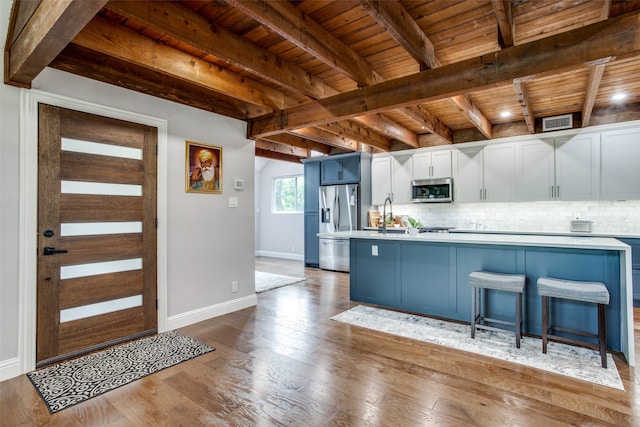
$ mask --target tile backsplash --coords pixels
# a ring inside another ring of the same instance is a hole
[[[394,215],[408,215],[418,220],[426,226],[449,226],[461,229],[477,229],[507,231],[570,232],[570,221],[576,219],[592,221],[592,233],[631,234],[640,235],[640,199],[631,201],[582,201],[578,202],[560,201],[495,203],[412,204],[393,206]]]

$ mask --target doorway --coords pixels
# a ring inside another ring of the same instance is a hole
[[[117,343],[157,332],[157,176],[157,154],[158,128],[45,104],[38,104],[38,219],[36,365],[41,366]]]

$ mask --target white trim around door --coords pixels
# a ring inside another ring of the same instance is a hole
[[[36,348],[36,310],[37,294],[36,290],[37,248],[38,152],[38,104],[42,103],[74,110],[156,127],[158,131],[157,183],[157,216],[158,220],[157,239],[157,264],[158,332],[166,332],[167,322],[167,167],[168,145],[168,124],[166,120],[138,114],[58,95],[40,91],[22,89],[21,94],[20,137],[20,169],[19,210],[20,219],[19,240],[19,350],[18,361],[20,374],[35,370]]]

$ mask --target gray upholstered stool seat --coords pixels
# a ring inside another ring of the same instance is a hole
[[[543,353],[547,352],[548,340],[589,347],[600,351],[602,367],[607,368],[606,351],[606,339],[605,306],[609,304],[610,298],[609,292],[604,284],[599,282],[589,282],[575,281],[546,277],[540,277],[537,282],[538,292],[542,299],[542,339]],[[564,328],[555,327],[550,324],[548,307],[549,303],[548,298],[557,298],[597,304],[598,312],[598,335]],[[598,339],[598,344],[557,335],[550,333],[551,330]]]
[[[517,274],[507,274],[484,271],[476,271],[469,274],[468,281],[469,285],[472,289],[471,330],[471,339],[475,338],[476,329],[483,329],[504,332],[505,328],[500,328],[487,325],[487,323],[499,324],[514,327],[514,332],[516,339],[516,347],[520,349],[520,340],[522,336],[522,300],[526,279],[525,275]],[[515,319],[513,322],[490,318],[482,315],[480,304],[481,294],[480,289],[513,292],[516,298]]]

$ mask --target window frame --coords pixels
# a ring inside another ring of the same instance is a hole
[[[300,214],[304,213],[304,174],[293,174],[291,175],[287,175],[273,176],[272,178],[270,204],[272,214]],[[295,210],[288,211],[284,210],[276,210],[276,181],[291,179],[295,179],[295,186],[294,184],[295,192],[294,198],[295,204]],[[302,179],[302,188],[301,193],[298,192],[299,184],[298,180]]]

